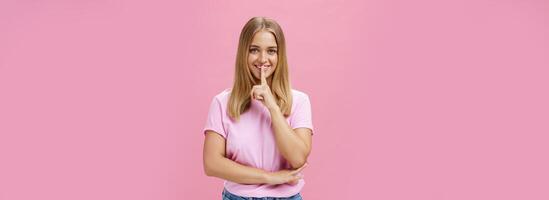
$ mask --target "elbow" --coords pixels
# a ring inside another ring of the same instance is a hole
[[[212,170],[207,167],[204,167],[204,172],[206,176],[212,177],[213,175],[213,174]]]
[[[310,148],[306,148],[309,149],[309,150],[305,150],[301,153],[288,154],[286,157],[288,162],[292,168],[293,169],[297,169],[301,167],[307,163],[308,155],[309,157],[310,152]]]
[[[297,169],[301,167],[307,163],[308,155],[309,157],[309,152],[307,152],[297,156],[299,155],[295,155],[290,159],[288,159],[289,164],[290,164],[293,169]]]
[[[306,164],[307,160],[306,158],[298,158],[300,159],[295,159],[290,162],[290,164],[293,169],[297,169],[301,167]]]
[[[215,172],[215,171],[211,162],[211,161],[209,162],[205,160],[204,163],[204,171],[205,175],[210,177],[214,176]]]

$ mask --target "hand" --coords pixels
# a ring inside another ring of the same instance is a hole
[[[303,178],[303,175],[299,173],[308,165],[304,164],[303,166],[297,169],[293,170],[281,170],[276,172],[272,172],[267,174],[267,184],[275,185],[280,184],[285,184],[285,183],[293,185],[298,184],[299,180]]]
[[[266,69],[265,67],[261,67],[261,85],[256,85],[251,89],[251,93],[250,93],[252,100],[255,99],[259,101],[265,106],[269,109],[277,108],[278,106],[274,97],[267,82],[266,77]]]

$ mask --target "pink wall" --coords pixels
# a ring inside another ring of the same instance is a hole
[[[269,16],[279,21],[286,33],[293,86],[310,94],[316,130],[310,164],[305,173],[307,183],[302,195],[307,199],[409,199],[414,200],[549,199],[549,144],[549,93],[549,2],[539,0],[510,1],[466,0],[444,1],[427,0],[305,1],[195,1],[136,1],[128,0],[70,1],[66,0],[36,1],[1,0],[0,5],[0,200],[57,199],[220,199],[223,181],[203,175],[201,158],[203,137],[201,132],[212,96],[231,85],[238,34],[244,23],[252,16]]]

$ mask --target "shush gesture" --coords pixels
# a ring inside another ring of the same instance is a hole
[[[267,67],[261,65],[260,70],[261,68],[260,73],[261,85],[256,85],[252,87],[251,92],[251,98],[259,101],[265,106],[269,109],[273,109],[278,107],[278,106],[274,97],[271,91],[267,81],[266,74]]]

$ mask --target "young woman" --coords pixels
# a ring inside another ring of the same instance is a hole
[[[245,24],[240,35],[236,61],[234,83],[232,89],[227,89],[218,94],[213,98],[204,130],[205,138],[203,156],[205,174],[225,180],[223,195],[224,200],[259,198],[272,199],[301,199],[300,192],[304,184],[303,177],[301,173],[306,165],[307,159],[311,151],[313,127],[311,116],[311,107],[308,95],[290,87],[285,40],[281,27],[274,20],[261,17],[254,17]]]

